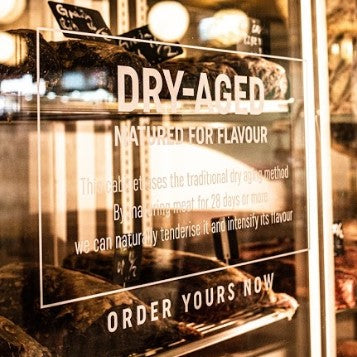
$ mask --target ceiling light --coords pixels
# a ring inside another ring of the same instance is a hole
[[[16,21],[23,13],[26,7],[26,0],[1,0],[0,3],[0,24],[10,24]]]
[[[189,15],[187,9],[183,5],[176,1],[162,1],[155,4],[150,10],[148,16],[148,22],[150,30],[159,40],[171,42],[174,41],[179,41],[183,37],[187,30],[189,23]]]

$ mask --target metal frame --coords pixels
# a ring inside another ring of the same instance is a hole
[[[146,25],[147,21],[147,12],[148,8],[147,1],[145,0],[136,0],[136,27],[140,27]]]
[[[323,350],[325,357],[332,357],[336,356],[336,323],[334,291],[335,291],[334,266],[334,256],[332,226],[333,221],[332,184],[330,124],[329,99],[328,51],[327,40],[326,5],[325,0],[315,0],[315,27],[317,46],[317,76],[315,76],[318,85],[319,107],[318,123],[320,132],[320,178],[322,220],[321,224],[322,238],[321,246],[323,257],[321,268],[323,279],[322,297],[324,314],[322,322],[323,324],[322,329],[325,333],[322,337]]]
[[[330,162],[324,158],[330,157],[329,116],[328,107],[321,106],[320,111],[321,149],[321,174],[324,178],[322,182],[322,194],[324,249],[324,258],[322,275],[326,278],[322,289],[324,293],[326,313],[326,331],[322,336],[321,301],[321,288],[319,233],[318,199],[317,188],[318,176],[317,167],[315,115],[315,92],[313,86],[309,85],[314,76],[313,57],[313,46],[312,8],[310,0],[301,0],[301,17],[303,65],[305,112],[306,175],[308,214],[308,239],[309,243],[308,256],[309,265],[308,269],[309,279],[310,331],[311,355],[315,357],[322,356],[322,343],[325,347],[326,356],[335,356],[335,335],[334,326],[335,318],[334,309],[332,305],[331,292],[333,288],[333,254],[330,240],[332,216],[331,207],[331,180],[330,176],[331,170]],[[320,103],[328,103],[328,89],[326,47],[326,25],[324,17],[325,4],[323,0],[316,0],[315,9],[318,32],[317,51],[319,56],[318,77]],[[122,31],[126,31],[127,19],[122,19],[122,23],[118,24]],[[142,14],[138,13],[136,18],[138,26],[142,24]],[[126,7],[128,3],[124,0],[120,0],[119,5]],[[40,132],[40,121],[38,116],[38,131]],[[41,291],[41,306],[43,306],[42,293]],[[141,6],[145,1],[137,1]],[[41,233],[41,214],[40,216],[40,235]],[[41,213],[41,205],[39,201],[39,210]],[[38,96],[38,107],[40,105]],[[36,35],[39,36],[39,29]],[[36,49],[39,55],[39,48]],[[40,147],[37,148],[40,154]]]
[[[333,246],[331,242],[332,205],[331,198],[330,136],[329,129],[327,58],[327,44],[325,12],[325,3],[321,0],[316,0],[315,8],[312,8],[310,0],[301,0],[301,13],[302,45],[304,64],[305,131],[306,153],[306,178],[308,194],[308,219],[309,251],[308,255],[310,330],[310,349],[311,356],[336,356],[335,340],[334,297],[334,282]],[[317,162],[318,158],[317,153],[316,124],[320,125],[321,145],[320,151],[321,169],[322,212],[323,250],[320,250],[318,192],[317,187],[318,179]],[[316,12],[316,21],[318,68],[317,77],[315,77],[314,67],[313,36],[314,31],[312,9]],[[320,120],[319,122],[315,106],[317,93],[321,104],[320,109]],[[314,78],[318,79],[318,88],[315,93]],[[322,316],[322,306],[324,307],[325,316]],[[321,296],[325,296],[321,305]]]
[[[117,5],[117,30],[119,34],[129,31],[129,5],[128,0],[118,0]]]

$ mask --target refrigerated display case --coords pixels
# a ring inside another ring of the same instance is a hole
[[[58,3],[52,6],[62,29],[58,29],[47,2],[28,1],[27,9],[14,23],[1,25],[3,39],[14,46],[15,53],[0,62],[1,98],[1,205],[0,224],[1,284],[0,331],[12,328],[14,333],[0,335],[5,354],[19,351],[46,356],[126,356],[237,355],[318,356],[322,354],[324,324],[321,320],[316,154],[311,8],[309,1],[225,2],[195,0],[178,2],[140,1],[76,1],[71,4],[98,10],[111,32],[96,27],[97,17],[92,12]],[[88,28],[87,32],[77,31],[82,25]],[[30,29],[10,31],[18,26]]]
[[[328,73],[330,108],[330,120],[324,124],[330,129],[331,141],[330,152],[332,176],[331,188],[329,194],[331,201],[331,206],[329,214],[333,220],[335,228],[333,232],[342,244],[334,244],[334,250],[335,256],[328,259],[329,263],[334,269],[331,275],[335,283],[335,296],[329,298],[336,314],[336,326],[337,356],[344,356],[356,354],[355,315],[355,275],[354,268],[356,259],[355,254],[355,156],[354,148],[355,142],[356,98],[355,94],[356,84],[356,29],[357,19],[356,14],[357,6],[355,2],[339,2],[327,1],[327,9],[326,14],[328,47],[325,49],[328,54]],[[322,142],[328,144],[325,137],[329,134],[326,129],[326,136],[322,136]]]

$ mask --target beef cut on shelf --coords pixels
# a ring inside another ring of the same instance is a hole
[[[148,348],[166,345],[181,339],[195,339],[200,337],[200,333],[194,329],[168,318],[151,321],[151,309],[130,292],[122,292],[103,297],[94,298],[78,302],[40,309],[39,279],[39,270],[37,264],[27,263],[19,264],[13,263],[0,268],[0,276],[1,280],[0,291],[1,302],[0,307],[0,315],[4,316],[23,328],[26,332],[45,346],[56,356],[126,356],[131,353],[144,351]],[[121,289],[119,285],[111,284],[96,277],[65,269],[46,265],[43,269],[43,288],[45,304],[54,303]],[[121,318],[124,308],[130,308],[133,312],[132,326],[122,330]],[[109,333],[107,317],[110,312],[117,312],[119,325],[118,331]],[[135,311],[139,305],[145,306],[146,322],[141,325],[136,324],[136,315]]]
[[[16,54],[12,63],[0,63],[0,81],[6,79],[17,79],[21,78],[25,75],[31,75],[32,79],[32,82],[36,82],[37,75],[36,60],[36,31],[27,29],[8,30],[7,32],[13,39],[16,46]],[[41,59],[40,68],[40,77],[46,81],[48,87],[52,87],[58,82],[61,77],[62,71],[62,66],[56,52],[44,38],[40,33],[39,41]]]
[[[69,41],[51,42],[50,44],[58,55],[64,72],[69,71],[81,72],[86,76],[90,77],[94,85],[103,88],[116,95],[118,88],[118,65],[130,66],[137,72],[140,82],[142,82],[142,71],[143,67],[151,67],[149,63],[145,58],[133,53],[127,51],[118,45],[101,42],[97,42],[85,40],[67,40]],[[130,96],[132,92],[132,87],[130,78],[126,75],[125,82],[126,95]],[[139,93],[142,89],[142,83],[139,87]]]
[[[134,292],[139,298],[148,303],[153,300],[165,298],[169,298],[177,303],[173,306],[174,318],[181,321],[200,322],[217,322],[241,310],[252,308],[277,307],[290,308],[295,311],[297,304],[295,299],[284,294],[276,294],[263,283],[261,290],[257,293],[245,294],[244,289],[244,281],[249,280],[254,284],[254,277],[240,269],[232,268],[214,259],[191,253],[166,249],[145,247],[142,253],[141,270],[140,279],[134,284],[137,285],[174,278],[178,278],[188,275],[195,275],[182,279],[175,279],[145,288],[137,288]],[[64,261],[63,266],[67,268],[98,275],[110,281],[115,280],[115,258],[113,252],[106,251],[101,253],[90,252],[84,255],[70,255]],[[198,310],[192,306],[192,295],[199,290],[204,300],[207,296],[212,305],[203,304]],[[186,297],[191,293],[188,311],[185,311],[185,305],[182,301],[182,294]],[[229,285],[230,283],[235,294],[230,294]],[[210,270],[219,270],[214,272],[203,273]],[[219,296],[223,296],[224,304],[222,300]]]
[[[0,355],[5,357],[8,356],[15,357],[19,356],[24,357],[51,357],[52,355],[48,349],[42,346],[33,338],[26,333],[23,329],[4,317],[0,315]]]

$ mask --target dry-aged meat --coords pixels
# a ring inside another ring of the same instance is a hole
[[[357,133],[357,126],[355,123],[341,122],[331,123],[331,136],[332,148],[337,151],[345,155],[353,157],[357,155],[356,145]],[[348,228],[353,228],[353,222],[347,222]],[[346,230],[345,223],[344,224],[344,230]]]
[[[12,322],[4,317],[0,316],[0,356],[23,357],[51,357],[50,351],[46,348],[40,345],[37,341],[27,334],[24,330],[17,326]]]
[[[258,275],[262,272],[274,272],[274,290],[278,292],[283,292],[296,297],[296,265],[295,260],[290,257],[287,257],[282,259],[270,259],[266,261],[261,262],[258,264],[251,264],[245,267],[246,271],[253,275]]]
[[[211,93],[215,93],[215,79],[220,74],[227,74],[233,81],[233,78],[236,73],[234,69],[224,63],[219,63],[212,61],[197,62],[194,58],[186,58],[182,59],[179,59],[163,62],[158,69],[163,70],[169,70],[174,82],[175,81],[178,71],[184,71],[181,87],[184,88],[193,88],[196,94],[201,73],[206,73],[209,84]],[[169,99],[171,97],[168,89],[166,83],[163,83],[163,88],[161,94],[160,93],[161,98]],[[178,96],[179,99],[193,99],[195,97],[183,95],[182,91],[179,91]],[[222,92],[227,91],[222,82]]]
[[[337,357],[357,357],[357,340],[356,340],[346,339],[348,340],[337,341]]]
[[[258,57],[248,56],[242,57],[236,54],[223,53],[225,54],[207,55],[202,56],[201,60],[206,61],[210,60],[219,63],[223,63],[232,67],[239,75],[259,77],[263,82],[265,91],[265,99],[272,99],[276,100],[281,99],[286,99],[288,90],[288,82],[285,69],[280,65],[276,63],[257,56]]]
[[[344,254],[339,256],[335,256],[335,265],[336,269],[340,269],[341,268],[346,270],[347,269],[351,271],[351,273],[355,273],[357,277],[357,249],[356,247],[347,245]]]
[[[134,293],[145,301],[149,301],[158,295],[176,294],[179,301],[176,306],[176,318],[184,321],[207,322],[217,322],[241,310],[268,307],[273,305],[285,307],[289,305],[295,311],[295,300],[291,298],[290,305],[287,301],[289,299],[283,294],[275,294],[263,284],[262,289],[257,292],[244,292],[244,281],[250,281],[254,286],[254,277],[239,269],[229,268],[224,264],[214,259],[191,253],[155,248],[144,248],[143,253],[142,271],[141,282],[148,282],[152,279],[157,280],[167,279],[173,276],[195,275],[188,278],[158,285],[151,289],[138,289]],[[196,311],[194,295],[199,290],[203,300],[214,301],[210,306],[205,303]],[[185,305],[181,303],[182,295],[187,296],[191,293],[188,311],[185,311]],[[193,275],[215,269],[219,271],[203,274]],[[230,283],[234,294],[231,295],[229,289]],[[223,299],[219,298],[223,291]]]
[[[224,64],[230,66],[238,75],[245,76],[249,76],[253,75],[249,68],[247,61],[242,57],[238,55],[227,53],[210,53],[203,55],[200,59],[200,61],[207,62],[211,62]]]
[[[62,70],[72,72],[82,72],[87,79],[86,85],[91,87],[103,88],[116,95],[117,91],[117,65],[124,65],[132,67],[138,74],[140,83],[142,83],[142,68],[151,66],[145,58],[127,51],[120,46],[106,43],[84,40],[72,40],[48,43],[40,34],[40,47],[41,61],[40,70],[41,78],[45,79],[49,87],[53,87],[61,77]],[[223,54],[206,54],[197,60],[193,58],[178,59],[162,63],[158,68],[160,70],[169,69],[174,79],[179,69],[185,71],[181,87],[188,88],[194,88],[196,94],[200,73],[206,73],[213,94],[215,77],[222,73],[232,77],[237,74],[247,76],[258,76],[263,80],[266,99],[282,99],[286,97],[288,85],[285,70],[282,66],[275,63],[259,57],[243,57],[227,53]],[[19,57],[17,65],[0,64],[0,79],[11,78],[20,78],[25,74],[29,74],[36,79],[36,32],[32,30],[22,29],[7,31],[23,42],[17,40],[18,44],[25,42],[28,51],[24,58]],[[125,82],[126,95],[130,96],[132,92],[131,79],[126,75]],[[170,98],[168,89],[164,80],[161,98]],[[184,96],[180,90],[178,99],[193,99],[189,96]],[[143,85],[139,85],[140,96]],[[249,88],[243,88],[249,94]]]
[[[285,238],[272,238],[267,241],[258,241],[243,243],[240,244],[240,249],[239,253],[242,260],[247,261],[253,260],[265,257],[268,257],[288,252],[294,250],[294,243],[292,240]]]
[[[244,58],[247,62],[250,70],[253,76],[259,77],[263,82],[265,90],[265,99],[286,99],[288,88],[288,83],[285,69],[280,65],[274,62],[265,59],[261,57],[246,56]]]
[[[349,308],[353,308],[356,306],[357,276],[352,275],[348,270],[340,269],[335,269],[335,306],[337,310],[345,309]]]
[[[291,257],[286,257],[279,259],[271,259],[263,261],[258,264],[250,264],[244,267],[244,270],[253,275],[259,275],[261,272],[270,271],[274,272],[274,290],[278,292],[284,292],[295,297],[296,293],[296,266],[295,259]],[[242,243],[239,250],[240,258],[244,261],[250,261],[266,257],[270,257],[294,250],[293,241],[287,238],[275,238],[268,241],[262,241]]]
[[[39,271],[36,265],[29,263],[22,264],[10,264],[0,269],[1,284],[0,289],[0,314],[22,327],[42,344],[47,347],[57,356],[125,356],[133,352],[141,351],[151,347],[163,346],[179,339],[197,337],[198,333],[183,324],[170,319],[160,319],[156,321],[150,321],[150,308],[146,308],[146,322],[140,326],[135,324],[136,319],[135,309],[140,305],[146,306],[138,298],[127,292],[123,292],[79,302],[41,309],[39,309]],[[43,282],[44,302],[47,304],[119,289],[120,287],[97,278],[78,272],[46,265],[43,270]],[[110,334],[107,327],[107,316],[112,310],[119,315],[119,330]],[[133,310],[133,326],[125,329],[122,328],[120,317],[126,307]]]
[[[7,64],[0,64],[0,80],[20,78],[25,75],[28,74],[32,76],[33,81],[35,81],[37,76],[36,69],[36,31],[27,29],[20,29],[16,30],[10,30],[6,32],[14,37],[16,45],[16,54],[13,63]],[[56,53],[47,41],[46,41],[40,33],[40,77],[44,79],[50,87],[56,84],[61,75],[61,65]]]
[[[153,300],[169,297],[175,303],[174,310],[174,316],[177,320],[200,322],[216,322],[244,309],[251,309],[270,306],[278,306],[282,297],[286,306],[286,296],[274,293],[263,285],[261,291],[244,294],[244,281],[254,279],[251,275],[234,268],[229,268],[219,261],[195,254],[158,248],[143,248],[140,284],[189,275],[194,275],[187,278],[162,283],[152,286],[135,290],[135,295],[147,303]],[[68,268],[99,275],[110,281],[115,280],[114,254],[110,252],[98,253],[91,252],[88,254],[80,255],[71,255],[65,259],[64,266]],[[195,293],[198,300],[202,297],[203,305],[196,309],[195,303]],[[290,308],[295,311],[296,307],[296,301],[291,297]],[[187,299],[190,293],[187,312],[183,301],[183,296]],[[218,270],[214,272],[202,274],[201,273],[210,270]]]
[[[132,67],[137,73],[139,77],[139,80],[142,84],[142,67],[150,67],[149,63],[145,58],[125,50],[120,46],[112,44],[83,40],[68,40],[70,41],[52,42],[50,43],[59,55],[64,71],[76,71],[85,73],[85,75],[90,77],[90,82],[99,87],[106,89],[113,94],[117,94],[117,79],[118,65],[123,65]],[[125,83],[126,95],[130,97],[132,90],[131,79],[126,76]],[[104,78],[99,73],[105,73]],[[142,90],[142,85],[139,85],[139,89]]]
[[[335,302],[337,310],[349,308],[353,308],[356,306],[357,298],[357,250],[355,247],[347,246],[345,250],[345,254],[339,256],[335,256]]]

